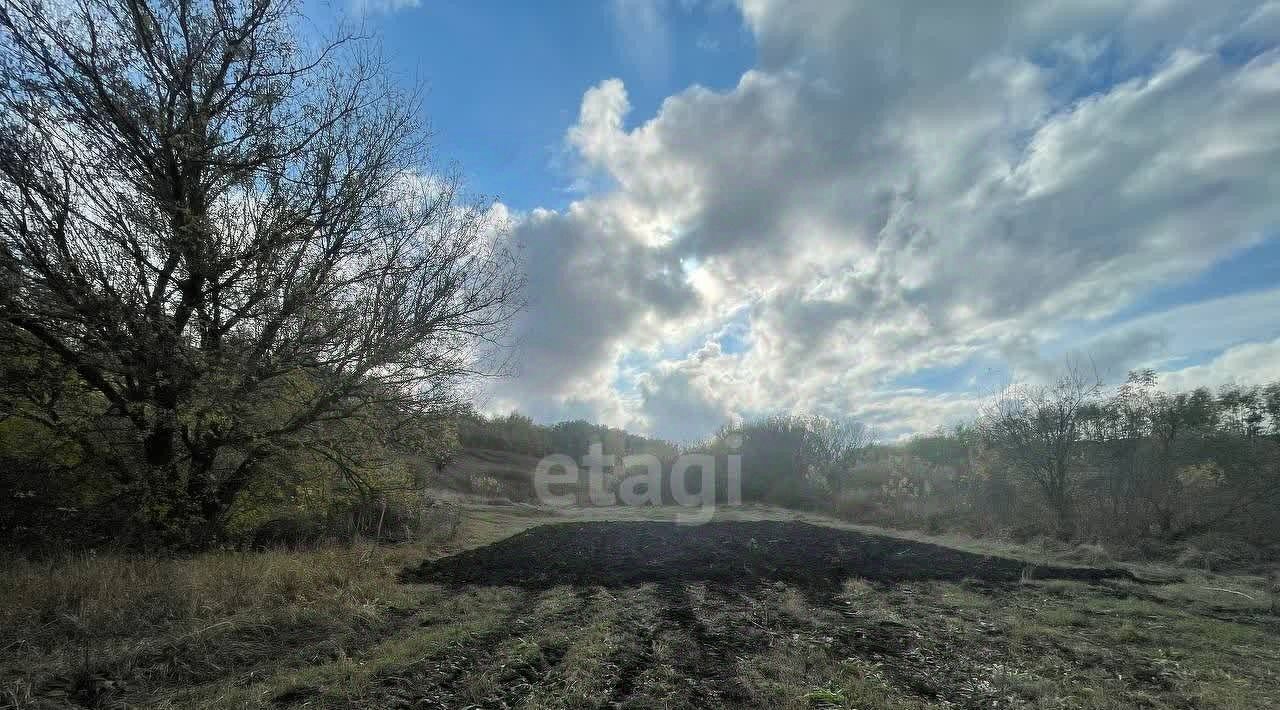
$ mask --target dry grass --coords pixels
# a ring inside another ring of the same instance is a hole
[[[0,614],[5,644],[30,643],[40,638],[132,636],[176,624],[222,619],[249,611],[266,612],[284,607],[317,606],[349,609],[380,603],[396,593],[392,572],[404,557],[394,549],[360,545],[303,552],[215,553],[187,559],[151,560],[114,556],[80,555],[50,563],[10,560],[0,584],[0,598],[6,602]],[[39,625],[33,630],[28,624],[32,619]]]
[[[49,564],[12,559],[0,587],[0,668],[9,688],[90,704],[102,704],[135,688],[203,681],[230,668],[250,667],[336,639],[347,639],[377,627],[388,614],[407,603],[404,591],[394,580],[409,551],[361,545],[304,552],[221,553],[176,560],[145,560],[114,556],[76,556]],[[21,706],[31,699],[12,692],[8,703]]]
[[[397,572],[412,563],[485,543],[567,515],[592,518],[670,519],[673,510],[550,512],[515,506],[467,507],[456,537],[446,542],[388,547],[361,545],[295,552],[213,553],[186,559],[150,560],[108,555],[71,557],[53,563],[8,559],[0,583],[0,707],[64,707],[70,702],[108,707],[118,702],[163,707],[267,707],[280,697],[304,697],[312,706],[369,708],[409,699],[448,673],[451,699],[481,705],[516,697],[522,707],[606,704],[621,693],[618,677],[628,673],[627,695],[642,706],[676,706],[699,688],[689,650],[703,647],[702,663],[728,664],[720,685],[731,684],[761,707],[928,708],[912,683],[923,666],[951,692],[1011,699],[1011,707],[1247,707],[1280,700],[1273,601],[1280,582],[1266,576],[1224,576],[1198,569],[1135,567],[1141,573],[1180,576],[1183,581],[1163,585],[1115,584],[1100,588],[1076,583],[1035,581],[999,591],[978,583],[881,585],[849,579],[834,600],[816,599],[779,583],[742,598],[689,585],[686,602],[697,623],[674,624],[671,599],[652,587],[618,590],[556,588],[530,599],[514,588],[449,589],[397,583]],[[1061,559],[1059,552],[977,540],[925,538],[974,551],[1012,553],[1034,561]],[[722,519],[805,519],[831,524],[818,516],[754,508],[723,512]],[[882,649],[881,639],[909,639],[910,659]],[[745,634],[755,640],[752,650],[715,655],[706,649],[735,647]],[[1076,549],[1067,556],[1101,560],[1104,551]]]
[[[261,674],[277,665],[333,658],[371,644],[422,605],[420,590],[397,583],[397,574],[411,563],[490,541],[546,520],[518,510],[472,511],[450,540],[390,547],[361,543],[310,550],[208,553],[188,558],[149,559],[112,554],[76,554],[53,561],[6,558],[0,582],[0,707],[37,707],[44,701],[105,705],[158,688],[202,683],[232,674]]]

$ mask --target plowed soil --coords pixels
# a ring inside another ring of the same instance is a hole
[[[554,522],[412,568],[401,576],[430,601],[385,643],[353,656],[354,666],[337,663],[329,674],[302,675],[266,698],[276,707],[423,708],[664,708],[759,708],[897,710],[932,708],[1190,708],[1276,707],[1272,618],[1256,610],[1238,624],[1207,620],[1208,608],[1163,602],[1124,570],[1045,566],[893,537],[792,521],[720,521],[688,526],[656,521]],[[1234,678],[1230,694],[1220,694],[1205,683],[1223,672]],[[360,669],[369,669],[357,684],[342,680]]]
[[[406,574],[406,580],[461,585],[519,586],[530,589],[545,589],[560,585],[622,587],[653,583],[710,582],[745,590],[769,583],[782,582],[807,589],[833,589],[849,578],[890,582],[931,580],[954,581],[1016,582],[1022,579],[1061,579],[1090,582],[1131,576],[1126,570],[1033,566],[1015,559],[973,554],[942,546],[799,522],[781,521],[749,521],[686,525],[662,522],[591,522],[542,525],[498,542],[426,564]]]
[[[744,521],[683,525],[662,521],[550,523],[404,572],[404,581],[440,585],[462,596],[498,588],[519,595],[509,616],[469,642],[385,678],[360,702],[387,707],[521,707],[698,708],[741,707],[1020,707],[1006,689],[984,680],[1017,660],[1010,654],[1009,622],[996,623],[976,610],[1004,596],[1025,605],[1029,579],[1093,583],[1133,577],[1126,570],[1046,566],[903,539],[793,521]],[[1099,671],[1121,677],[1150,668],[1118,662]],[[1159,678],[1135,683],[1120,692],[1146,693]],[[937,603],[958,589],[963,606]]]

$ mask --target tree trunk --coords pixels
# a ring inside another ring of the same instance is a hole
[[[1064,542],[1068,542],[1074,539],[1076,534],[1074,510],[1069,497],[1066,493],[1061,491],[1056,493],[1051,503],[1056,517],[1057,537]]]

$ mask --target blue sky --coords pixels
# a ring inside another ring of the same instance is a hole
[[[586,0],[540,3],[493,0],[425,0],[415,7],[365,13],[364,21],[377,31],[398,75],[406,82],[421,81],[427,89],[425,108],[435,133],[438,156],[460,162],[474,190],[497,197],[514,210],[525,211],[538,207],[561,209],[578,196],[573,156],[565,152],[564,133],[576,122],[583,93],[604,78],[619,77],[627,84],[635,122],[654,115],[664,98],[695,84],[720,89],[732,87],[754,60],[752,36],[742,25],[741,17],[728,5],[690,4],[665,13],[659,35],[630,41],[628,25],[635,23],[623,4]]]
[[[677,439],[694,439],[728,420],[781,410],[869,420],[890,438],[963,420],[1002,382],[1045,380],[1071,356],[1089,356],[1113,382],[1131,367],[1154,367],[1169,389],[1280,378],[1280,97],[1280,2],[1171,0],[1159,3],[862,3],[843,0],[614,0],[549,3],[442,0],[364,0],[343,7],[378,33],[400,79],[423,81],[439,160],[459,162],[472,191],[498,197],[527,263],[531,305],[514,328],[518,373],[492,386],[483,405],[495,411],[519,409],[544,420],[581,416]]]
[[[1228,254],[1188,279],[1168,284],[1157,284],[1104,320],[1103,324],[1118,324],[1135,317],[1162,311],[1174,306],[1200,302],[1246,292],[1273,289],[1280,280],[1280,239],[1274,231],[1261,237],[1259,241]]]

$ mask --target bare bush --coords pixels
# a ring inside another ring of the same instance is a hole
[[[1059,535],[1068,538],[1075,534],[1072,488],[1079,470],[1079,456],[1083,414],[1096,402],[1103,385],[1096,374],[1072,362],[1051,386],[1013,385],[1001,392],[979,420],[978,428],[988,444],[996,449],[1018,474],[1034,482],[1054,512]]]

